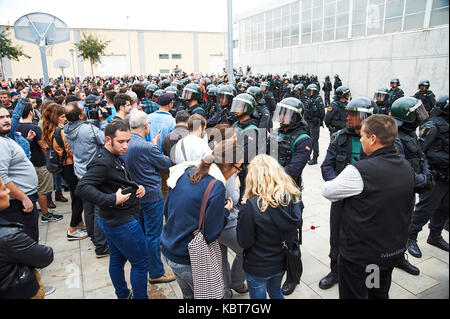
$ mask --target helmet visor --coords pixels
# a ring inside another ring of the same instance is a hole
[[[294,118],[294,114],[300,114],[299,110],[293,107],[279,103],[278,103],[275,111],[273,119],[274,127],[278,127],[284,125],[290,125],[292,122]]]
[[[246,109],[248,102],[245,100],[238,98],[234,98],[232,104],[230,112],[233,113],[243,113],[247,110]]]
[[[350,107],[346,106],[347,116],[353,117],[357,116],[359,117],[361,121],[363,121],[371,115],[374,114],[374,109],[372,108],[362,108],[354,107],[352,106]]]
[[[188,89],[184,89],[182,95],[182,99],[185,100],[191,100],[193,95],[195,92]]]
[[[429,117],[429,115],[427,111],[422,102],[422,101],[419,100],[417,104],[412,108],[409,111],[407,115],[408,115],[413,112],[416,112],[417,117],[419,121],[423,121],[428,119]]]
[[[264,91],[269,88],[268,87],[266,84],[265,84],[261,84],[260,88],[262,88],[260,89]]]
[[[376,93],[375,91],[374,97],[374,101],[378,102],[382,102],[386,101],[387,97],[388,97],[388,93],[387,92],[377,91]]]

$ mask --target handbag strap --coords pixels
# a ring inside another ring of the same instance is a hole
[[[204,228],[204,220],[206,209],[206,205],[210,194],[214,185],[217,181],[217,179],[212,179],[208,185],[204,194],[201,205],[200,215],[199,220],[199,224],[198,228],[196,232],[202,232],[203,234]]]

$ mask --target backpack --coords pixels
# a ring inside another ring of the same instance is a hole
[[[59,175],[62,171],[63,164],[66,160],[67,156],[62,138],[62,128],[58,128],[53,134],[51,142],[51,147],[47,148],[46,161],[46,166],[48,171],[54,175]],[[53,139],[55,139],[59,147],[63,148],[63,153],[61,159],[59,157],[57,153],[53,147]]]

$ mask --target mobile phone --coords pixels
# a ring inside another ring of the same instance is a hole
[[[162,131],[161,130],[160,128],[159,130],[158,130],[156,135],[160,135]]]
[[[123,188],[122,193],[124,195],[131,194],[135,192],[136,191],[134,187],[128,187],[124,189]]]
[[[226,199],[224,205],[224,206],[228,205],[229,201],[229,199]]]

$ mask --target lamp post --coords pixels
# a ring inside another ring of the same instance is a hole
[[[227,2],[228,22],[228,77],[229,83],[230,85],[234,85],[233,61],[233,33],[232,4],[232,0],[228,0]]]
[[[72,57],[72,61],[73,71],[74,81],[76,77],[75,71],[74,58],[74,52],[75,52],[73,48],[69,49],[69,51]]]

